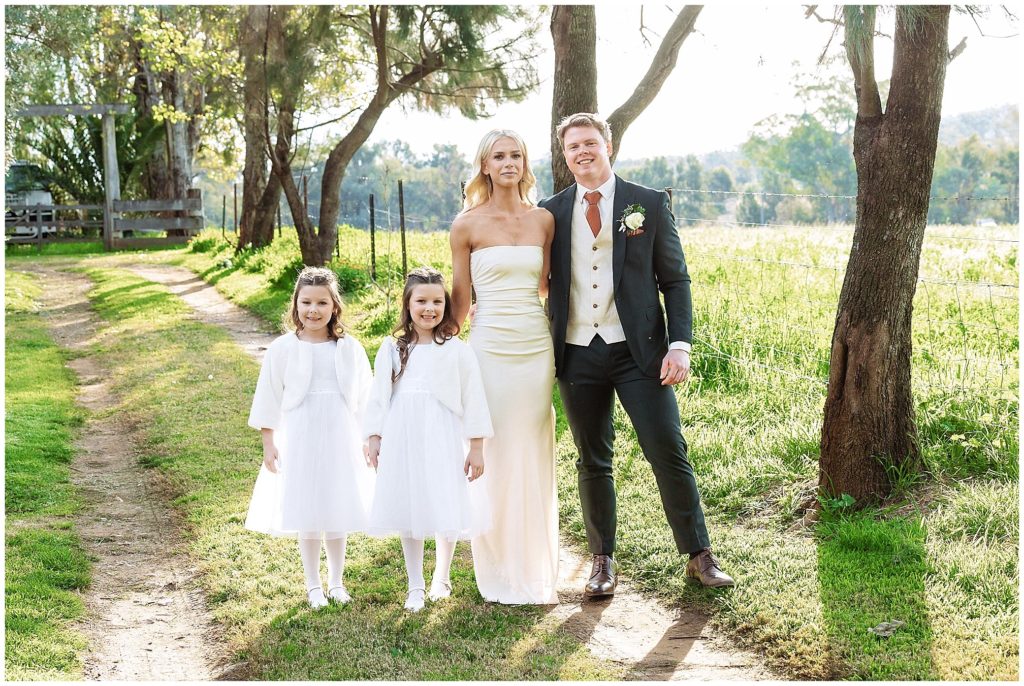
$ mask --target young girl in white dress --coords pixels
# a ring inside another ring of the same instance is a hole
[[[451,595],[450,569],[457,540],[470,538],[490,528],[490,517],[481,481],[473,484],[484,472],[483,439],[493,434],[479,369],[472,349],[455,337],[460,329],[453,318],[442,275],[434,269],[418,268],[410,272],[405,286],[399,323],[393,335],[382,342],[374,364],[375,375],[364,426],[368,462],[377,469],[377,485],[370,516],[370,533],[400,535],[409,580],[405,609],[416,612],[423,608],[426,593],[423,566],[424,538],[435,536],[436,560],[429,597],[433,602]]]
[[[366,351],[358,341],[345,331],[340,319],[342,308],[336,275],[328,269],[306,267],[298,276],[286,321],[295,330],[278,338],[267,348],[247,424],[261,431],[264,457],[244,526],[249,529],[273,535],[297,537],[302,561],[309,605],[315,609],[325,606],[329,599],[343,603],[351,600],[342,582],[347,532],[365,530],[375,477],[363,458],[359,428],[372,380]],[[320,577],[321,539],[327,552],[328,590],[325,598]]]

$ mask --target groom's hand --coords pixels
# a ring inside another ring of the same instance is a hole
[[[666,354],[661,367],[660,377],[662,380],[662,385],[675,385],[682,382],[688,377],[690,369],[690,356],[688,351],[676,349],[677,350],[671,350]]]

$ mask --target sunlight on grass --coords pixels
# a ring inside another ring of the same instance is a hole
[[[789,531],[817,482],[817,459],[833,322],[853,233],[851,227],[737,229],[711,226],[680,231],[693,282],[695,336],[692,379],[676,393],[716,555],[739,584],[731,592],[714,592],[686,583],[651,472],[620,406],[614,416],[619,513],[618,557],[625,575],[642,590],[710,612],[710,623],[754,648],[787,674],[808,679],[1017,679],[1017,639],[1016,565],[1019,386],[1017,248],[1015,243],[965,245],[940,236],[979,237],[976,227],[928,227],[914,309],[914,393],[925,475],[905,484],[902,500],[828,523],[815,533]],[[227,445],[205,448],[237,481],[190,490],[183,501],[211,533],[196,540],[215,576],[227,575],[242,558],[246,567],[275,569],[271,592],[248,588],[255,581],[219,582],[220,612],[241,627],[269,621],[299,573],[289,546],[245,544],[240,552],[226,542],[244,512],[258,446],[253,436],[230,448],[249,456],[228,470]],[[190,267],[235,301],[276,325],[289,298],[298,249],[293,231],[270,247],[240,252],[208,231],[189,249],[146,257]],[[378,234],[377,285],[368,284],[369,235],[342,226],[339,257],[330,264],[345,284],[346,320],[371,354],[395,322],[402,256],[394,232]],[[395,548],[353,541],[372,562],[353,561],[350,571],[363,587],[367,603],[384,603],[364,630],[381,631],[373,669],[391,669],[410,660],[434,676],[432,649],[384,625],[393,621],[408,628],[410,621],[392,613],[403,597],[401,562]],[[517,665],[524,670],[547,664],[549,679],[565,673],[577,653],[561,653],[557,669],[544,658],[543,617],[474,610],[471,569],[464,550],[455,566],[469,597],[442,612],[448,631],[501,640],[500,649],[539,657]],[[253,375],[217,338],[215,364],[233,371],[210,392],[221,399],[207,402],[193,395],[214,367],[205,361],[166,364],[178,386],[158,389],[167,406],[222,414],[224,436],[246,430],[225,408],[251,392]],[[556,451],[561,531],[583,551],[586,543],[578,502],[573,440],[559,410],[556,420]],[[191,433],[170,414],[154,423],[152,460],[187,472],[201,461],[203,437],[184,438],[190,457],[169,456],[177,432]],[[409,233],[409,267],[427,263],[451,276],[446,233]],[[282,653],[268,648],[255,659],[264,678],[285,678]],[[461,662],[446,672],[452,678],[510,678],[499,670]],[[866,630],[892,618],[907,622],[887,640]],[[441,631],[446,625],[427,615],[410,623],[422,632]],[[189,334],[176,323],[168,329],[184,357]],[[1015,239],[1016,226],[984,234]],[[243,615],[241,608],[262,608],[258,621]],[[295,617],[303,616],[300,600],[292,600]],[[467,656],[480,648],[471,641],[463,645]],[[305,654],[301,641],[288,650]]]

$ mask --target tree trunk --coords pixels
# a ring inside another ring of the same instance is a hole
[[[136,72],[132,89],[136,99],[135,106],[140,122],[145,122],[144,126],[152,125],[153,109],[160,101],[160,90],[156,79],[148,64],[141,54],[141,46],[136,41],[133,45],[133,52],[135,59]],[[164,125],[164,144],[156,147],[144,167],[141,180],[148,198],[159,199],[171,197],[171,183],[168,159],[168,149],[166,143],[167,129]]]
[[[243,102],[243,132],[245,143],[245,158],[243,172],[242,208],[239,223],[238,251],[248,247],[261,247],[269,244],[273,239],[273,226],[274,216],[280,197],[281,184],[274,176],[272,184],[268,182],[267,156],[266,89],[263,56],[269,10],[266,6],[249,6],[241,27],[240,51],[244,67]]]
[[[573,183],[573,178],[565,163],[555,130],[561,119],[576,112],[597,112],[596,25],[595,7],[591,5],[558,5],[552,9],[551,28],[555,57],[551,145],[553,191],[557,193]],[[651,104],[674,69],[682,44],[692,31],[703,6],[684,6],[666,33],[646,73],[639,81],[630,97],[607,118],[613,137],[611,161],[615,161],[624,133],[637,117]]]
[[[858,112],[854,135],[854,152],[858,181],[856,229],[840,299],[832,343],[828,393],[824,409],[819,486],[824,495],[835,496],[848,492],[860,505],[890,495],[896,476],[921,470],[911,386],[911,341],[912,307],[917,282],[937,141],[947,59],[948,7],[911,6],[897,8],[894,61],[888,103],[883,113],[874,74],[871,40],[874,28],[873,9],[847,8],[846,40],[858,98]]]
[[[562,118],[577,112],[597,112],[596,23],[595,7],[591,5],[557,5],[553,7],[550,26],[553,40],[555,63],[553,81],[551,148],[551,163],[554,194],[573,184],[574,179],[566,165],[555,129]]]
[[[444,66],[443,59],[439,54],[430,52],[420,55],[420,62],[416,63],[399,79],[392,81],[391,70],[387,56],[387,43],[388,7],[370,8],[371,30],[377,61],[377,88],[370,102],[360,115],[350,132],[333,147],[325,164],[321,186],[321,201],[319,219],[319,231],[316,237],[321,261],[319,265],[326,263],[330,258],[338,236],[338,218],[340,207],[340,189],[348,165],[358,150],[369,137],[378,121],[391,102],[430,75]]]

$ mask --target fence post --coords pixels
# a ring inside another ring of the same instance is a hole
[[[407,262],[406,239],[405,214],[404,209],[404,197],[403,182],[400,178],[398,182],[400,217],[401,247],[402,253],[403,281],[407,275]]]
[[[234,199],[233,214],[233,230],[237,235],[238,229],[238,207],[237,188],[238,184],[236,182],[233,186]]]
[[[224,238],[226,229],[226,195],[222,194],[222,238]]]
[[[34,221],[36,232],[35,242],[36,242],[37,253],[41,253],[43,230],[42,222],[41,204],[37,202],[34,218],[31,211],[29,211],[30,220]]]
[[[376,282],[376,262],[375,239],[375,201],[374,194],[369,194],[369,217],[370,239],[371,261],[371,279]]]
[[[103,162],[104,182],[105,193],[104,197],[103,242],[105,251],[111,251],[114,246],[114,226],[118,213],[114,213],[113,202],[120,199],[120,182],[116,149],[115,125],[113,112],[104,112],[102,122]]]

